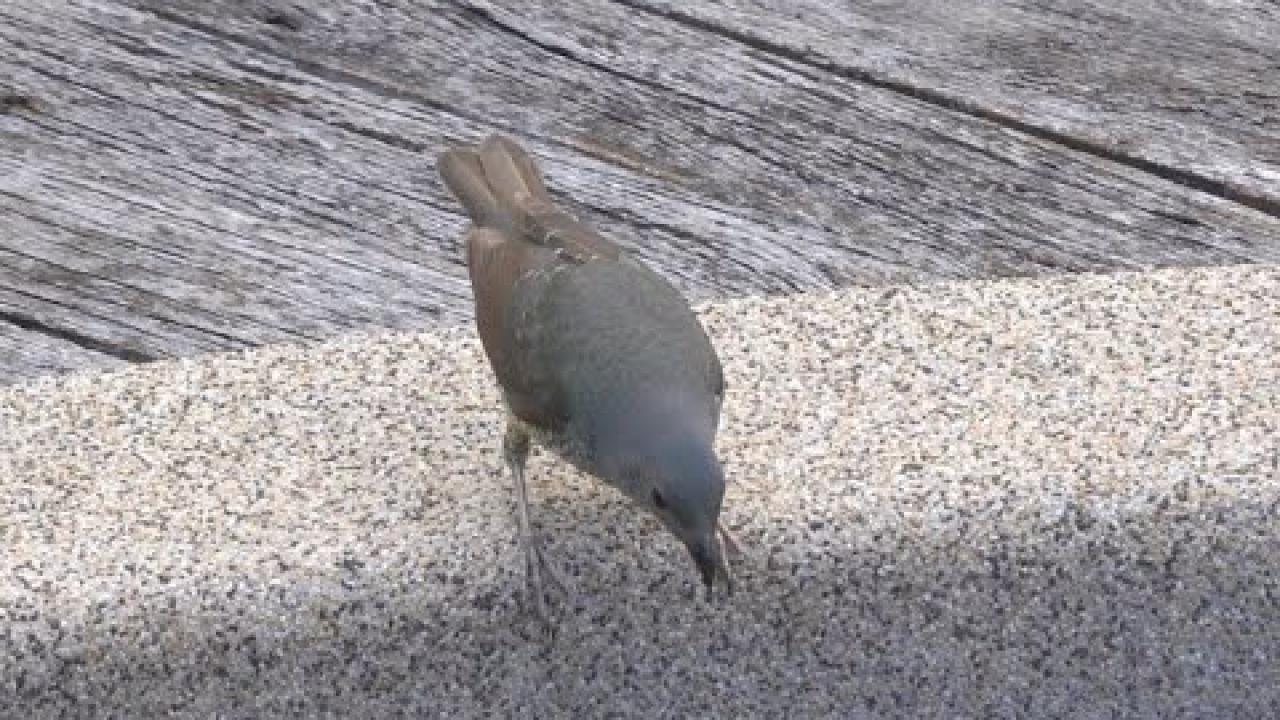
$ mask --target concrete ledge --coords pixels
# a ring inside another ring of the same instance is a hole
[[[507,480],[498,462],[498,400],[469,332],[354,338],[306,348],[282,347],[47,380],[0,390],[0,717],[310,717],[629,716],[1186,717],[1269,717],[1280,702],[1280,268],[1262,266],[867,290],[712,305],[704,314],[725,359],[730,388],[721,443],[733,481],[726,515],[748,549],[737,597],[712,606],[692,597],[695,575],[682,550],[612,493],[542,455],[531,466],[538,521],[579,594],[550,640],[519,613],[520,570]]]

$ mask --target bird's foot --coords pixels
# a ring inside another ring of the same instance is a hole
[[[574,604],[575,595],[571,586],[547,559],[540,539],[535,533],[525,538],[526,574],[526,599],[529,609],[542,621],[550,625],[551,616],[549,610],[549,602],[553,600],[553,592],[560,594],[570,605]]]
[[[732,596],[734,592],[735,582],[733,570],[734,560],[741,559],[743,552],[740,544],[734,536],[723,523],[718,522],[716,527],[721,549],[721,564],[719,570],[719,576],[724,584],[726,595]],[[712,588],[708,585],[707,592],[708,601],[712,596]]]

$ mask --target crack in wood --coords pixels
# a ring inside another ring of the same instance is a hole
[[[27,331],[33,332],[70,343],[80,348],[100,353],[129,362],[138,363],[156,361],[159,356],[92,337],[68,328],[49,325],[33,317],[0,309],[0,320]]]
[[[385,99],[410,102],[482,124],[486,119],[467,114],[456,107],[440,103],[421,93],[416,92],[384,78],[372,78],[341,68],[326,64],[291,53],[283,53],[270,43],[260,41],[172,11],[154,7],[140,7],[145,11],[160,19],[222,41],[254,50],[289,62],[300,72],[318,79],[352,87]]]
[[[406,137],[372,128],[360,126],[354,123],[345,121],[337,121],[332,123],[334,127],[349,131],[379,142],[401,149],[416,153],[421,153],[428,150],[428,146],[423,143],[418,142]]]
[[[1280,218],[1280,201],[1231,182],[1215,179],[1193,171],[1124,152],[1103,143],[1033,123],[973,100],[951,95],[941,90],[883,76],[863,68],[853,67],[810,53],[801,52],[758,36],[731,28],[673,9],[652,7],[639,0],[610,0],[626,7],[734,41],[762,52],[771,54],[864,84],[987,121],[1066,148],[1135,169],[1174,183]]]
[[[488,8],[464,4],[460,6],[467,13],[480,18],[503,33],[514,37],[543,51],[590,69],[627,81],[631,82],[666,95],[673,95],[681,98],[698,107],[710,107],[736,117],[754,120],[750,115],[735,107],[721,103],[713,98],[695,95],[679,88],[670,86],[653,79],[625,72],[600,62],[584,58],[566,48],[541,40],[498,18]]]

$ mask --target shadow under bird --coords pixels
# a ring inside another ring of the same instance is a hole
[[[439,156],[439,170],[450,191],[461,203],[472,221],[466,236],[466,259],[473,291],[478,334],[509,411],[502,453],[514,479],[528,591],[535,599],[537,612],[545,617],[543,574],[567,591],[543,555],[541,542],[530,523],[524,470],[532,439],[589,474],[598,477],[656,516],[689,550],[710,598],[716,580],[733,589],[725,551],[737,546],[719,521],[725,484],[722,466],[713,448],[725,386],[719,357],[686,300],[670,283],[554,203],[532,159],[511,139],[493,135],[477,147],[453,147]]]

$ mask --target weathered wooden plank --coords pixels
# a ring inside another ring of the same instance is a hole
[[[1048,136],[1280,215],[1280,5],[1272,0],[1242,0],[1226,3],[1207,0],[976,0],[959,3],[918,0],[849,3],[824,0],[724,0],[696,3],[673,0],[619,0],[627,5],[743,41],[762,51],[788,56],[828,72],[856,78]]]
[[[131,46],[111,20],[82,6],[58,5],[45,9],[10,7],[2,25],[7,47],[18,49],[10,61],[14,81],[34,102],[5,118],[10,142],[0,157],[0,209],[6,219],[4,251],[0,253],[0,287],[26,289],[24,312],[53,323],[146,355],[161,356],[286,339],[320,337],[340,328],[374,325],[402,327],[407,318],[459,320],[465,289],[454,252],[442,263],[416,263],[419,239],[445,233],[396,228],[398,218],[424,212],[410,185],[390,185],[378,177],[386,164],[403,164],[383,143],[368,141],[335,158],[325,151],[330,143],[342,144],[350,133],[314,133],[302,113],[272,118],[274,107],[307,102],[286,83],[270,87],[255,83],[253,73],[213,74],[201,62],[181,63],[181,38],[167,49]],[[238,59],[221,56],[217,42],[190,49],[195,57],[215,57],[220,71]],[[256,93],[258,118],[239,113],[235,98]],[[453,216],[427,209],[426,223],[440,225]],[[416,179],[400,171],[383,176],[398,184]],[[348,206],[347,197],[359,194],[361,208]]]
[[[516,13],[491,3],[374,3],[291,10],[279,3],[85,2],[0,7],[1,68],[16,102],[0,114],[0,291],[8,312],[138,357],[156,357],[375,327],[417,328],[469,318],[469,296],[456,245],[462,219],[434,175],[434,153],[445,144],[501,129],[526,139],[559,190],[573,197],[585,215],[670,275],[695,297],[928,278],[1280,259],[1280,221],[1135,170],[769,53],[716,33],[611,3],[527,3]]]
[[[180,20],[291,57],[324,58],[329,68],[411,89],[430,102],[513,132],[544,131],[608,162],[657,180],[662,202],[643,206],[654,218],[692,218],[685,230],[715,236],[718,228],[695,224],[708,208],[757,222],[770,238],[758,251],[752,236],[734,237],[733,251],[756,273],[776,271],[773,261],[800,264],[800,284],[1065,269],[1099,269],[1200,261],[1228,261],[1278,258],[1276,223],[1266,218],[1242,218],[1246,232],[1185,231],[1202,220],[1180,214],[1190,197],[1197,212],[1237,214],[1231,204],[1215,204],[1139,173],[913,100],[852,82],[665,18],[640,16],[618,3],[567,4],[546,0],[515,5],[490,2],[450,3],[427,12],[419,7],[380,2],[348,9],[340,23],[295,12],[286,26],[260,31],[266,17],[281,13],[279,4],[264,3],[251,12],[236,4],[186,3]],[[608,174],[572,191],[609,217],[609,204],[629,201],[627,178]],[[827,271],[805,275],[816,256]],[[693,212],[673,212],[696,194]],[[346,41],[339,53],[329,49],[340,34]],[[1135,211],[1150,215],[1139,224],[1126,214]],[[797,244],[780,233],[795,228]],[[849,277],[829,271],[852,266]],[[976,195],[987,207],[971,207]]]

